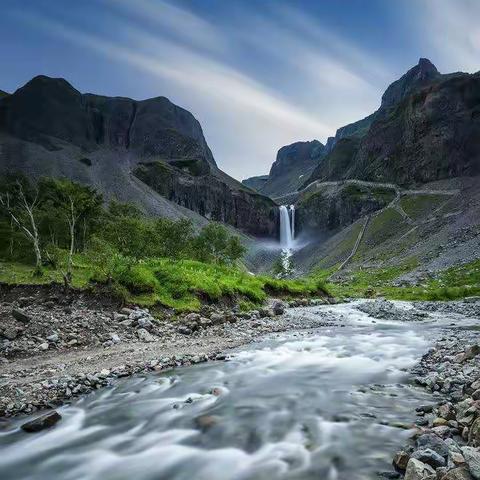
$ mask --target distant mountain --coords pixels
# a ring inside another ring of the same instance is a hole
[[[275,162],[272,165],[269,175],[260,177],[253,177],[242,182],[247,185],[263,194],[268,195],[272,198],[281,196],[296,190],[308,178],[325,154],[325,146],[317,140],[303,142],[297,142],[283,147],[278,151]]]
[[[65,177],[95,186],[107,196],[137,203],[147,212],[162,216],[191,218],[200,223],[212,219],[228,223],[246,232],[261,235],[276,235],[276,206],[270,199],[254,193],[218,169],[199,123],[190,112],[173,104],[163,96],[137,102],[128,98],[81,94],[65,80],[38,76],[12,94],[0,97],[0,172],[19,171],[35,178],[42,176]]]
[[[250,188],[258,192],[260,192],[263,187],[264,187],[266,182],[268,181],[269,177],[268,175],[263,175],[261,176],[256,176],[252,177],[242,180],[242,184],[249,188]]]
[[[322,181],[354,179],[397,183],[401,185],[413,185],[451,177],[472,176],[480,173],[480,73],[474,74],[459,73],[442,75],[428,59],[420,59],[419,63],[386,89],[379,110],[365,119],[338,130],[335,138],[327,143],[328,155],[316,168],[309,179],[304,182],[304,186],[316,180]]]
[[[2,90],[0,90],[0,98],[10,95],[8,93]]]

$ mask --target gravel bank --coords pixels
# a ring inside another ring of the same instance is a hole
[[[392,472],[390,478],[398,478],[402,476],[407,480],[465,480],[480,479],[480,408],[480,326],[463,326],[458,322],[445,330],[432,349],[423,356],[420,362],[413,370],[415,382],[433,393],[432,403],[418,406],[416,412],[418,417],[416,430],[410,442],[400,451],[396,453],[393,463],[397,473]],[[446,303],[418,302],[414,307],[430,312],[464,315],[477,320],[480,312],[480,301],[473,299],[466,302],[450,302]]]
[[[265,334],[295,329],[314,328],[329,324],[328,320],[299,315],[294,317],[284,313],[286,306],[282,301],[271,301],[268,307],[247,313],[241,313],[232,309],[221,310],[214,307],[206,307],[199,313],[177,316],[173,312],[163,311],[160,318],[153,316],[147,309],[123,308],[113,304],[101,304],[84,295],[74,295],[67,298],[54,293],[37,292],[30,296],[4,295],[0,305],[0,417],[32,413],[40,409],[53,408],[91,391],[108,385],[116,379],[143,372],[156,371],[213,359],[222,360],[226,350],[248,343]],[[294,303],[305,305],[326,302],[320,299],[314,302],[304,300]]]

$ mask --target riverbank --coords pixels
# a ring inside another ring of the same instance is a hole
[[[443,334],[412,370],[416,384],[433,393],[432,403],[417,406],[416,413],[419,418],[416,422],[417,430],[409,443],[396,453],[393,462],[399,476],[404,475],[405,480],[468,480],[480,478],[480,386],[480,334],[478,321],[480,317],[480,300],[473,298],[471,302],[427,303],[419,303],[418,307],[425,311],[451,315],[465,315],[474,321],[468,325],[452,323],[444,328]]]
[[[265,308],[248,312],[240,312],[233,308],[205,305],[199,313],[177,315],[171,310],[164,310],[156,318],[148,309],[122,307],[114,301],[101,296],[93,296],[85,292],[73,292],[69,295],[59,295],[55,289],[36,289],[24,290],[21,296],[16,292],[5,293],[0,302],[0,314],[2,318],[0,352],[0,416],[7,417],[23,414],[31,414],[38,410],[56,407],[92,391],[111,384],[114,380],[143,372],[160,371],[178,366],[225,358],[223,351],[251,342],[265,334],[297,329],[314,328],[329,324],[324,320],[302,316],[291,317],[283,314],[287,305],[279,300],[271,300]],[[302,299],[289,305],[325,304],[325,299],[310,300]]]

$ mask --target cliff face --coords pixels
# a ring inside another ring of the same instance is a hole
[[[307,179],[324,156],[325,146],[317,140],[303,142],[297,142],[283,147],[278,151],[275,162],[273,163],[268,176],[258,177],[252,177],[241,182],[261,193],[269,196],[275,198],[297,190],[300,185]]]
[[[303,194],[296,206],[296,216],[298,231],[321,232],[336,231],[353,223],[360,218],[366,215],[379,210],[387,205],[395,198],[396,194],[394,189],[378,185],[367,185],[353,181],[349,181],[336,184],[320,184],[310,191]]]
[[[267,175],[260,175],[262,176],[258,176],[250,177],[246,179],[242,180],[242,184],[247,187],[258,192],[260,192],[269,178],[269,176]]]
[[[30,176],[59,176],[94,185],[107,196],[137,203],[150,213],[172,217],[185,216],[197,219],[200,214],[204,218],[227,222],[248,233],[273,236],[277,233],[274,221],[276,206],[272,201],[255,194],[219,170],[203,135],[201,126],[191,113],[175,105],[163,96],[138,102],[127,98],[82,94],[64,80],[38,76],[11,95],[0,97],[0,171],[18,170]],[[169,180],[164,186],[157,180],[134,174],[142,171],[139,164],[164,164],[170,173]],[[193,184],[196,188],[185,188]],[[263,208],[258,209],[259,202]]]
[[[347,179],[359,179],[411,185],[458,176],[480,174],[480,74],[463,74],[441,75],[427,59],[420,59],[419,63],[398,80],[390,85],[384,94],[379,110],[366,119],[339,130],[339,138],[331,141],[329,154],[318,166],[303,186],[315,180],[325,181]]]

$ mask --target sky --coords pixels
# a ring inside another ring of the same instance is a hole
[[[0,0],[0,59],[0,89],[13,92],[37,74],[66,78],[79,91],[138,99],[162,96],[190,111],[200,122],[209,145],[220,168],[237,179],[268,173],[279,147],[298,141],[317,139],[323,142],[340,127],[364,117],[378,108],[383,90],[423,57],[427,57],[444,73],[455,71],[475,72],[480,70],[480,0],[150,0]]]

